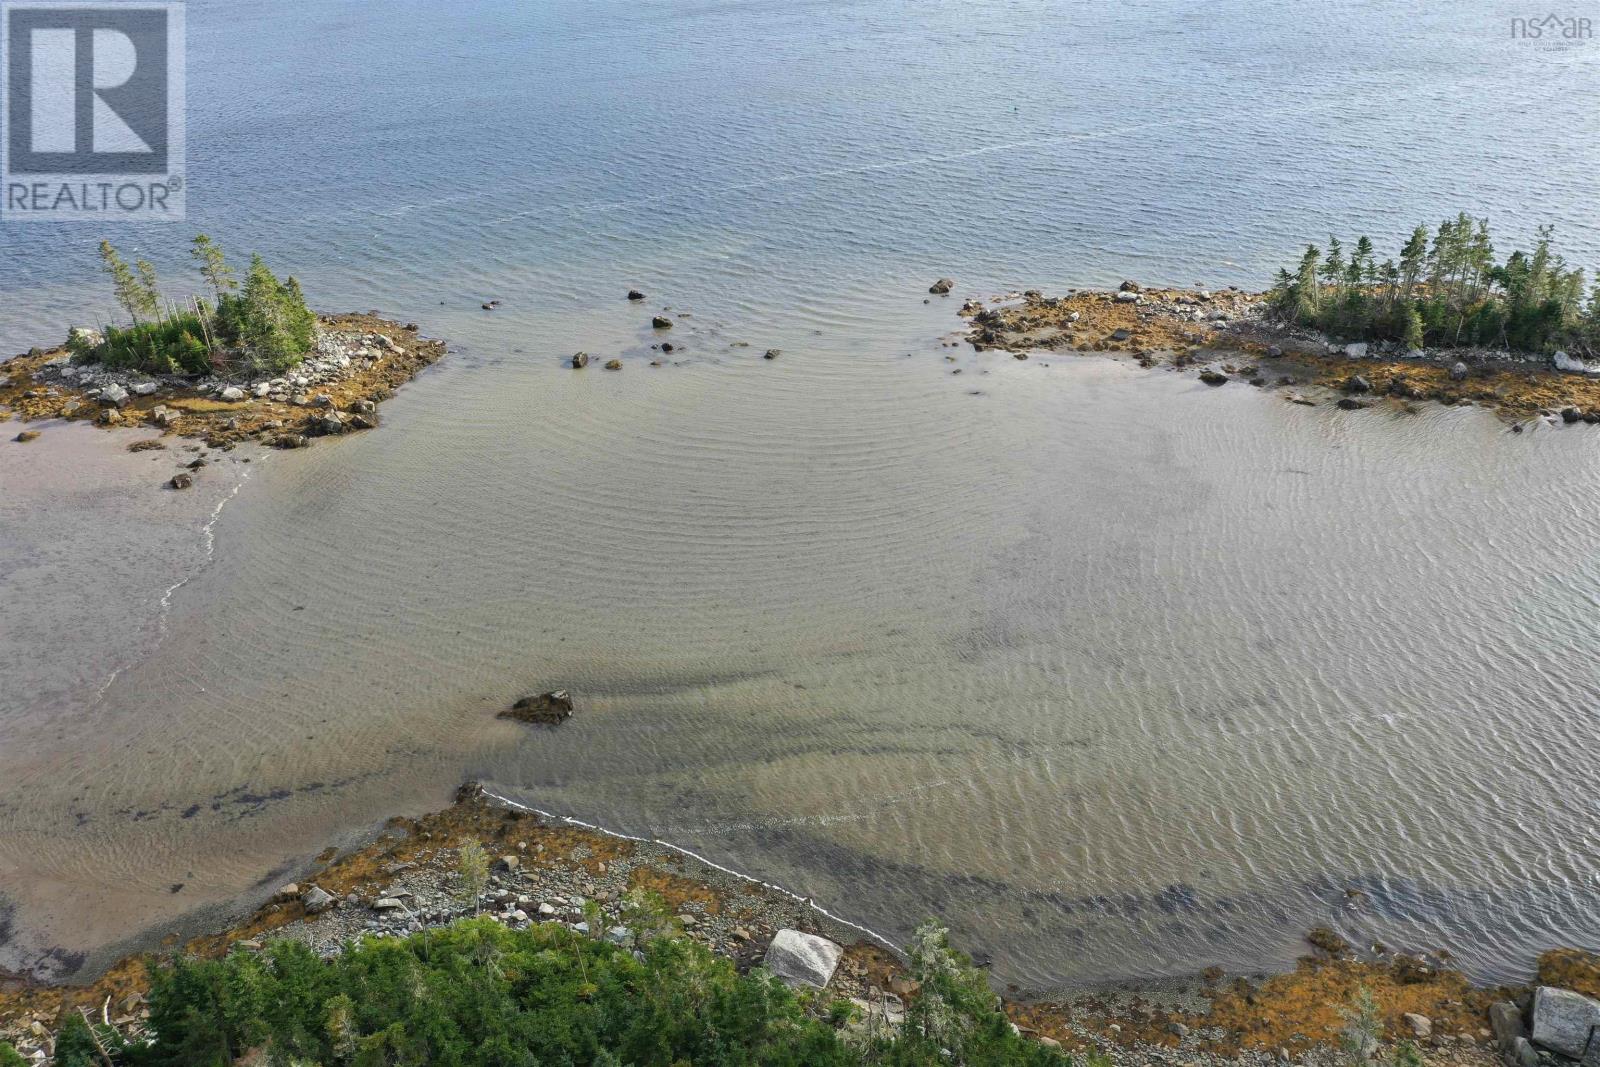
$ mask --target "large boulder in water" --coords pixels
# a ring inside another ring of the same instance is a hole
[[[939,295],[948,294],[952,289],[955,283],[953,279],[944,277],[937,280],[930,287],[928,291],[932,294]]]
[[[765,967],[791,987],[804,986],[819,989],[825,988],[831,980],[844,951],[841,946],[822,937],[787,928],[777,932],[767,950],[763,961]]]
[[[545,725],[556,725],[571,717],[575,706],[567,690],[555,690],[520,699],[508,710],[501,713],[500,717],[529,723]]]

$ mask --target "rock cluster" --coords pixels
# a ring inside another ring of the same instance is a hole
[[[1562,1064],[1580,1064],[1584,1067],[1600,1066],[1600,1002],[1575,991],[1540,985],[1519,1000],[1498,1002],[1490,1009],[1489,1018],[1497,1046],[1507,1067],[1558,1067]]]

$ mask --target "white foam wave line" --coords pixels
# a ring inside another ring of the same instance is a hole
[[[723,873],[784,895],[835,922],[866,935],[890,951],[898,953],[900,949],[894,942],[873,930],[843,917],[819,905],[811,897],[804,897],[783,886],[760,879],[717,863],[691,850],[662,839],[640,837],[619,832],[569,816],[561,815],[518,802],[483,787],[483,794],[510,807],[621,840],[651,844],[672,850]]]
[[[245,468],[234,487],[219,500],[201,529],[205,552],[205,557],[201,564],[193,571],[167,587],[159,598],[157,648],[166,637],[172,598],[176,591],[189,583],[215,560],[215,543],[214,528],[227,504],[239,493],[252,472],[252,468]],[[89,706],[98,704],[118,678],[132,663],[118,665],[97,688]]]
[[[817,180],[938,163],[952,162],[1000,152],[1051,145],[1099,140],[1178,126],[1219,125],[1224,119],[1187,118],[1155,120],[1112,128],[1057,135],[975,147],[958,152],[876,162],[826,170],[801,172],[705,188],[676,191],[647,197],[608,202],[600,201],[581,204],[553,205],[516,212],[493,220],[492,225],[527,217],[564,211],[571,213],[587,210],[609,211],[642,206],[697,193],[712,195],[787,184],[800,181]],[[1342,98],[1317,104],[1290,107],[1259,113],[1262,118],[1287,117],[1352,105],[1350,99]]]

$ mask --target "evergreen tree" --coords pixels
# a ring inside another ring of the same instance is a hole
[[[109,241],[101,240],[99,249],[104,271],[112,277],[115,299],[136,323],[140,322],[148,303],[146,293],[138,278]]]
[[[225,293],[233,291],[238,288],[232,267],[227,264],[221,248],[210,239],[208,235],[202,233],[193,238],[191,254],[198,263],[202,274],[218,299]]]

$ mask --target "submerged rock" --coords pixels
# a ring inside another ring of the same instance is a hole
[[[614,358],[607,361],[604,365],[604,369],[616,371],[622,369],[623,365],[620,359]]]
[[[641,301],[645,299],[645,294],[637,289],[629,289],[627,295],[627,299],[631,301]]]
[[[1229,376],[1215,369],[1208,369],[1199,374],[1199,379],[1206,384],[1212,386],[1219,386],[1224,384],[1229,381]]]
[[[585,352],[576,352],[571,358],[570,362],[571,368],[578,369],[586,367],[590,361],[589,355]]]
[[[652,327],[656,329],[671,329],[673,324],[671,319],[660,315],[652,317]]]
[[[765,351],[763,358],[767,360],[775,360],[781,354],[781,350],[776,348],[772,348]]]
[[[1344,382],[1343,388],[1346,393],[1355,394],[1364,394],[1371,391],[1370,382],[1364,377],[1360,375],[1353,375]]]
[[[553,690],[538,695],[521,698],[508,710],[500,713],[500,718],[508,718],[523,722],[545,725],[556,725],[571,717],[575,706],[567,690]]]
[[[947,277],[941,277],[932,284],[929,288],[929,293],[937,295],[949,294],[955,284],[954,280]]]

